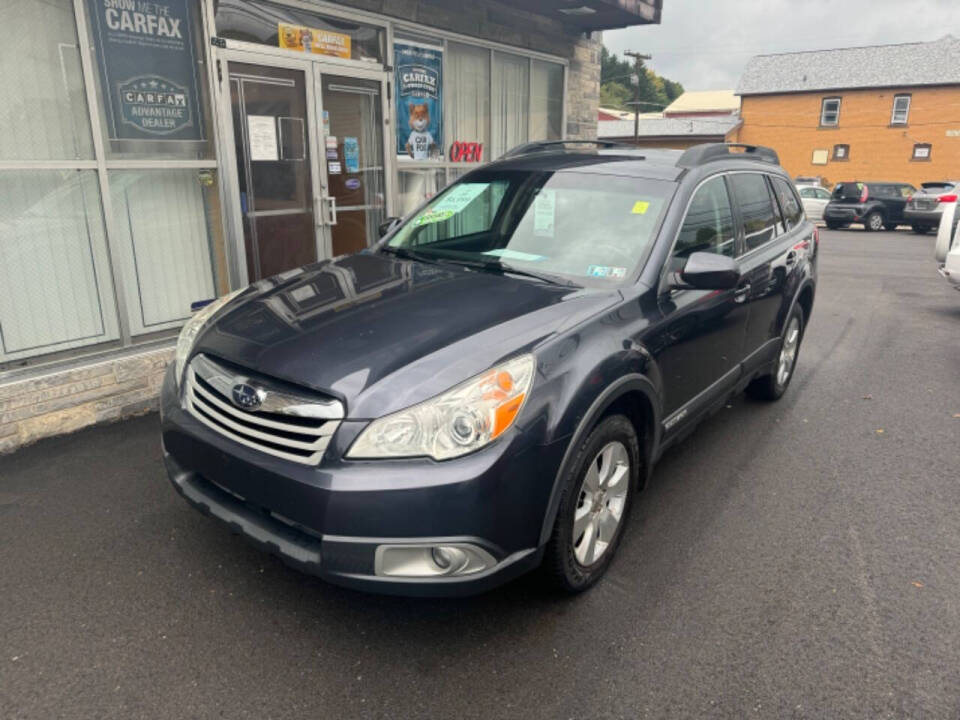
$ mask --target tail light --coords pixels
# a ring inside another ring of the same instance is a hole
[[[867,203],[869,196],[869,189],[867,185],[864,185],[859,199],[859,203]]]
[[[949,194],[945,194],[938,197],[938,202],[943,203],[953,203],[957,202],[958,198],[958,194],[954,193]]]

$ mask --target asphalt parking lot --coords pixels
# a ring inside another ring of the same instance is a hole
[[[606,580],[590,592],[574,599],[556,598],[527,578],[487,595],[464,600],[418,600],[362,595],[300,575],[186,506],[166,482],[159,451],[156,415],[40,443],[0,460],[0,718],[335,718],[854,717],[959,717],[960,701],[960,296],[935,273],[931,238],[901,232],[870,234],[857,230],[822,233],[820,289],[792,388],[779,404],[766,405],[738,398],[663,459],[635,508],[628,534]]]

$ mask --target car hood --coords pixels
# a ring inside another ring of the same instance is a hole
[[[209,354],[254,372],[338,397],[346,403],[348,418],[369,419],[393,412],[436,395],[512,355],[529,350],[542,341],[614,305],[621,297],[618,291],[571,288],[450,265],[438,265],[402,260],[376,253],[363,253],[301,268],[258,283],[225,308],[199,336],[195,351]]]

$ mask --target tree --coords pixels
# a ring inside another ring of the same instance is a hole
[[[639,106],[626,104],[634,101],[636,89],[632,81],[636,69],[632,60],[619,58],[603,47],[601,51],[601,79],[600,102],[601,106],[625,110],[633,110]],[[639,107],[639,112],[653,112],[661,110],[684,92],[681,84],[660,76],[640,62],[639,98],[642,103]]]

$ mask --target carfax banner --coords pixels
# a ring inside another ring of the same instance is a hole
[[[110,140],[165,140],[188,141],[205,139],[198,90],[197,65],[194,55],[190,8],[193,0],[87,0],[94,37],[95,49],[104,91],[107,97],[107,123]]]
[[[417,160],[437,159],[443,154],[442,58],[443,48],[397,40],[394,44],[397,150],[399,157]]]

